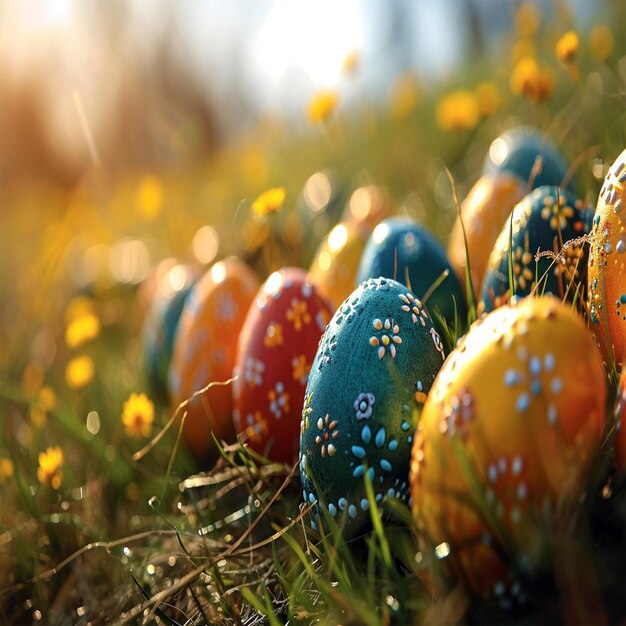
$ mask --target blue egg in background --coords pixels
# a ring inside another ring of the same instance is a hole
[[[449,328],[454,329],[456,316],[458,330],[465,328],[467,320],[467,308],[463,290],[443,247],[427,230],[409,218],[395,217],[380,222],[371,235],[364,249],[357,273],[356,281],[357,285],[370,278],[384,277],[394,279],[409,287],[416,296],[422,300],[439,280],[441,281],[424,302],[439,333],[445,335],[445,331],[438,318],[438,314],[444,317]],[[441,276],[447,271],[447,276],[441,280]]]

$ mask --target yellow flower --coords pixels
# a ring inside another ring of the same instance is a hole
[[[579,39],[578,34],[574,31],[568,31],[557,41],[556,48],[556,56],[562,61],[568,63],[572,63],[579,49]]]
[[[441,128],[445,130],[466,130],[475,127],[479,119],[479,111],[478,100],[473,92],[465,90],[456,90],[449,93],[437,104],[436,111],[437,120]]]
[[[307,113],[309,120],[313,123],[325,123],[335,110],[338,104],[338,95],[336,91],[328,90],[324,90],[317,93],[310,101],[307,108]]]
[[[13,463],[10,459],[6,458],[0,458],[0,482],[2,482],[5,478],[9,478],[13,476],[14,472],[14,467]]]
[[[78,389],[87,385],[93,378],[95,368],[93,360],[88,356],[83,355],[72,358],[67,364],[65,371],[65,377],[68,387],[74,389]]]
[[[144,393],[137,394],[133,392],[124,404],[121,419],[128,436],[139,437],[147,437],[151,435],[154,419],[154,405]]]
[[[512,51],[512,58],[515,63],[526,57],[535,57],[535,45],[531,40],[522,38],[515,42]]]
[[[137,191],[137,201],[139,210],[142,216],[147,220],[151,220],[158,216],[160,213],[163,202],[163,189],[159,180],[155,177],[150,175],[142,178]]]
[[[523,96],[536,103],[543,102],[552,92],[554,88],[554,78],[552,73],[548,67],[540,67],[535,59],[531,57],[525,57],[516,64],[511,75],[511,88],[514,94]]]
[[[515,16],[515,24],[517,32],[523,37],[532,37],[537,31],[539,27],[541,15],[536,5],[531,2],[522,2],[516,11]]]
[[[269,188],[259,196],[252,205],[252,209],[255,214],[259,216],[266,216],[280,210],[284,202],[286,195],[286,191],[284,187]]]
[[[604,24],[598,24],[592,28],[589,37],[589,47],[591,55],[598,61],[605,61],[610,55],[613,49],[614,43],[613,35],[610,29]]]
[[[42,386],[44,377],[44,373],[40,365],[33,361],[29,362],[24,371],[22,377],[22,382],[25,392],[29,394],[35,394]]]
[[[95,302],[92,298],[85,296],[77,296],[70,301],[65,312],[65,318],[68,325],[75,320],[83,316],[91,314],[95,314],[96,307]]]
[[[37,470],[37,476],[39,481],[44,485],[48,485],[56,490],[60,488],[62,480],[62,473],[60,469],[64,461],[63,450],[57,446],[55,447],[49,447],[46,451],[39,454],[39,466]]]
[[[35,402],[31,406],[31,421],[36,428],[42,428],[46,425],[47,419],[47,412],[56,406],[57,398],[56,394],[52,388],[46,385],[47,386],[42,387]]]
[[[71,348],[77,348],[98,336],[100,332],[100,322],[98,317],[92,313],[88,313],[75,319],[69,323],[66,329],[65,337],[67,345]]]
[[[415,107],[419,100],[419,89],[417,79],[412,73],[405,73],[398,77],[392,86],[389,97],[390,108],[392,116],[397,119],[404,119]]]
[[[484,117],[491,115],[496,111],[500,103],[500,93],[496,85],[490,82],[483,82],[476,86],[475,91],[476,98],[477,98],[480,115]]]
[[[359,54],[355,49],[345,56],[342,65],[342,71],[344,75],[350,75],[354,73],[358,68],[360,62],[360,58]]]

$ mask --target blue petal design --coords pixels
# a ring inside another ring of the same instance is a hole
[[[366,444],[369,444],[371,440],[371,431],[368,425],[365,425],[362,430],[361,433],[361,437],[362,441]]]
[[[377,433],[375,439],[375,443],[377,448],[382,448],[385,442],[386,438],[386,434],[385,430],[382,426]]]
[[[365,449],[359,446],[352,446],[351,449],[352,453],[356,458],[360,459],[364,459],[366,455],[366,453]]]

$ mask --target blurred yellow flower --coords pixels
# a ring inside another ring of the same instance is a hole
[[[485,117],[493,114],[497,109],[501,100],[500,92],[497,86],[491,82],[482,82],[475,87],[475,94],[477,99],[479,112],[481,116]]]
[[[10,459],[6,458],[0,458],[0,481],[1,483],[4,479],[12,477],[14,473],[14,464]]]
[[[258,216],[263,217],[276,212],[280,210],[284,202],[286,195],[286,191],[284,187],[275,187],[267,190],[257,197],[257,198],[252,205],[252,212]]]
[[[69,302],[65,312],[65,320],[68,325],[75,320],[83,316],[91,314],[95,314],[96,308],[94,299],[90,297],[81,295],[74,298]]]
[[[93,378],[95,368],[93,360],[88,356],[83,355],[72,358],[67,364],[65,371],[65,377],[67,385],[73,389],[81,388],[87,385]]]
[[[515,14],[515,26],[518,33],[523,37],[532,37],[538,31],[541,15],[536,5],[532,2],[523,2],[518,7]]]
[[[579,49],[579,39],[578,34],[574,31],[568,31],[563,36],[558,39],[556,46],[556,56],[562,61],[568,63],[572,63]]]
[[[515,63],[519,61],[525,57],[535,57],[535,45],[532,41],[528,39],[522,38],[515,42],[512,51],[512,58]]]
[[[77,348],[98,336],[100,332],[100,320],[94,313],[88,313],[75,319],[69,323],[66,329],[65,338],[67,345],[71,348]]]
[[[63,476],[60,468],[63,464],[64,460],[63,450],[57,446],[55,447],[48,447],[46,451],[39,454],[39,466],[37,470],[37,476],[39,481],[44,485],[48,485],[56,490],[60,488]]]
[[[350,75],[356,72],[360,63],[360,57],[359,53],[355,49],[346,55],[342,63],[342,71],[344,75]]]
[[[592,28],[589,37],[589,47],[591,55],[598,61],[605,61],[610,55],[613,49],[614,43],[613,35],[610,29],[604,24],[598,24]]]
[[[38,363],[33,361],[29,362],[24,370],[22,377],[22,382],[25,393],[34,394],[42,387],[44,377],[44,373],[41,367]]]
[[[531,57],[525,57],[516,64],[511,75],[511,88],[514,94],[523,96],[536,103],[540,103],[549,97],[554,89],[554,77],[550,69],[546,67],[540,67],[535,59]]]
[[[31,421],[36,428],[42,428],[46,425],[47,419],[47,412],[51,410],[56,405],[57,399],[56,392],[49,386],[47,385],[42,387],[35,402],[31,406],[30,412],[31,414]]]
[[[420,93],[417,79],[413,73],[404,73],[397,78],[391,88],[389,98],[391,115],[397,119],[404,119],[414,109],[418,102]]]
[[[138,394],[133,392],[124,404],[121,418],[127,434],[130,437],[149,437],[152,431],[154,419],[154,403],[143,393]]]
[[[436,108],[436,118],[441,128],[445,130],[464,130],[474,128],[479,120],[479,109],[477,97],[473,92],[466,90],[456,90],[449,93],[440,100]]]
[[[147,220],[151,220],[155,218],[160,214],[163,202],[163,188],[158,178],[151,175],[147,175],[142,178],[139,184],[137,192],[137,203],[140,214]]]
[[[317,93],[310,101],[307,108],[307,113],[309,120],[313,123],[325,123],[335,110],[338,104],[338,95],[336,91],[330,90],[324,90]]]

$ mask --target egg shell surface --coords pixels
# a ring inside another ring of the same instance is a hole
[[[311,504],[317,500],[337,522],[345,516],[344,531],[348,536],[357,532],[371,520],[364,481],[369,474],[377,504],[390,495],[406,501],[408,497],[408,474],[411,444],[415,430],[415,410],[423,403],[444,358],[443,346],[426,308],[403,284],[390,279],[379,278],[366,280],[342,304],[326,329],[312,366],[302,416],[300,446],[300,472],[305,502]],[[313,511],[313,526],[319,523],[321,510],[316,507]]]
[[[318,292],[316,287],[308,281],[306,272],[299,268],[283,268],[269,276],[259,290],[248,311],[239,339],[235,371],[238,378],[233,387],[235,433],[240,433],[252,449],[275,462],[294,463],[298,455],[299,428],[304,395],[309,373],[320,338],[331,315],[331,306]]]
[[[582,242],[565,247],[565,243],[585,235],[590,226],[590,210],[572,194],[552,186],[545,186],[534,190],[515,206],[512,213],[513,224],[507,220],[490,255],[481,291],[479,312],[490,311],[510,299],[509,262],[512,255],[515,288],[514,295],[519,298],[527,296],[534,290],[537,283],[539,293],[573,297],[578,285],[586,282],[587,248]],[[562,250],[563,264],[548,256],[542,256],[535,261],[536,251],[557,253]]]
[[[253,270],[240,260],[230,257],[214,264],[195,284],[184,306],[176,333],[169,376],[170,399],[172,412],[184,401],[211,382],[229,380],[235,365],[238,337],[250,305],[259,287],[259,282]],[[192,399],[185,407],[187,414],[183,428],[183,435],[188,447],[198,461],[208,459],[215,450],[212,435],[230,444],[234,439],[232,412],[232,391],[230,386],[214,386],[204,393]]]
[[[600,355],[582,318],[553,296],[523,299],[518,305],[501,307],[474,325],[443,365],[426,402],[413,446],[410,477],[413,515],[419,532],[433,546],[445,544],[449,553],[444,561],[452,578],[465,584],[472,593],[482,597],[504,598],[517,593],[510,566],[515,563],[529,572],[545,564],[545,533],[559,524],[559,512],[577,504],[594,454],[601,441],[605,417],[606,383]]]
[[[624,150],[612,165],[606,177],[599,196],[593,221],[588,268],[588,283],[589,313],[592,328],[602,352],[605,361],[609,367],[614,363],[618,371],[623,370],[623,365],[626,354],[626,150]]]
[[[396,280],[410,287],[417,298],[422,299],[432,290],[426,303],[436,328],[441,333],[443,329],[435,314],[440,313],[450,327],[454,327],[456,317],[461,328],[464,324],[467,316],[467,309],[463,290],[442,246],[426,229],[409,219],[403,218],[391,218],[381,222],[374,230],[366,245],[360,262],[356,281],[360,283],[370,278],[383,277]],[[444,272],[449,273],[441,280]]]
[[[626,369],[623,369],[617,391],[614,414],[616,430],[615,437],[615,459],[617,471],[623,474],[626,470]]]
[[[358,265],[369,234],[368,229],[361,225],[351,222],[342,222],[334,227],[321,243],[311,265],[308,278],[317,286],[319,293],[331,303],[335,309],[348,297],[353,290]]]
[[[452,229],[448,246],[448,255],[460,283],[464,288],[466,284],[466,252],[463,228],[464,226],[473,287],[478,299],[490,254],[501,231],[514,206],[526,195],[524,186],[518,177],[505,173],[493,175],[484,175],[474,185],[461,205],[462,224],[458,215]]]
[[[483,168],[483,174],[508,173],[519,177],[527,189],[537,159],[541,158],[541,168],[532,180],[532,188],[548,185],[557,186],[561,185],[567,173],[567,164],[551,140],[540,132],[527,127],[518,127],[506,131],[492,142],[485,160]],[[574,191],[573,179],[567,187],[570,191]]]

